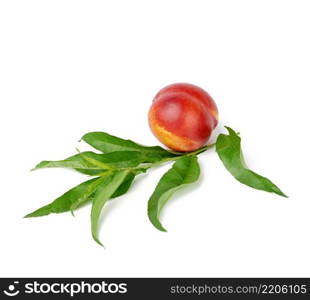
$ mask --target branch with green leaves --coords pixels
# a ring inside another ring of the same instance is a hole
[[[81,139],[101,153],[97,153],[90,151],[80,152],[61,161],[41,161],[33,170],[45,168],[69,168],[86,175],[95,177],[74,187],[49,204],[44,206],[25,216],[26,218],[44,216],[54,213],[70,212],[73,214],[75,210],[89,202],[92,204],[91,213],[91,230],[93,239],[102,246],[98,236],[98,229],[102,210],[108,201],[125,194],[130,188],[136,176],[147,171],[156,166],[170,162],[174,162],[171,168],[162,176],[148,202],[148,217],[152,224],[160,231],[166,231],[160,221],[160,212],[169,199],[179,190],[197,181],[200,174],[200,168],[198,160],[198,155],[214,147],[225,167],[239,182],[256,189],[274,193],[282,196],[287,197],[279,188],[268,179],[250,170],[244,162],[241,147],[241,137],[232,129],[227,126],[228,134],[219,134],[215,144],[205,146],[193,152],[183,153],[172,152],[157,146],[144,146],[129,140],[122,139],[103,132],[91,132],[84,135]]]

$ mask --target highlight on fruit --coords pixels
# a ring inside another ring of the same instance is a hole
[[[207,159],[207,156],[200,158],[201,153],[214,149],[228,172],[239,182],[252,188],[276,194],[280,196],[287,197],[272,181],[250,170],[244,161],[241,146],[241,136],[231,128],[225,125],[226,133],[219,133],[214,144],[208,143],[213,130],[218,126],[219,116],[218,109],[212,97],[203,89],[195,85],[187,83],[177,83],[166,86],[157,93],[154,98],[148,113],[148,120],[151,131],[167,149],[160,146],[145,146],[130,140],[117,137],[101,131],[87,133],[80,139],[97,151],[89,151],[79,152],[63,160],[51,161],[41,161],[33,170],[45,168],[68,168],[76,171],[91,178],[72,188],[50,203],[26,215],[25,218],[44,216],[54,213],[72,212],[91,202],[91,233],[93,238],[98,244],[102,245],[98,235],[102,209],[111,201],[125,194],[131,187],[136,177],[143,173],[147,173],[153,167],[169,163],[173,163],[171,167],[160,179],[149,198],[147,205],[147,213],[149,220],[154,227],[161,231],[167,231],[161,222],[160,214],[167,201],[179,190],[199,180],[200,170],[199,159]]]

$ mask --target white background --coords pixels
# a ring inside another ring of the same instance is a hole
[[[0,2],[0,125],[1,131],[0,276],[310,276],[310,242],[309,151],[310,1],[253,1],[193,0],[119,1],[8,1]],[[161,167],[138,179],[128,194],[109,203],[104,211],[100,235],[106,250],[93,242],[90,232],[90,206],[78,210],[74,219],[69,213],[33,219],[22,219],[24,215],[49,202],[87,177],[69,170],[51,169],[33,172],[28,171],[38,162],[45,159],[62,159],[75,153],[75,146],[82,150],[89,148],[77,140],[88,131],[103,131],[149,145],[159,144],[148,128],[147,113],[153,97],[158,90],[168,84],[181,81],[193,83],[206,89],[218,103],[221,121],[218,132],[227,124],[242,134],[245,157],[250,168],[274,181],[290,198],[286,199],[273,194],[254,190],[237,183],[225,169],[213,151],[201,155],[202,176],[199,183],[174,197],[164,210],[161,220],[169,233],[158,232],[149,222],[146,213],[147,201],[160,177],[169,166]]]

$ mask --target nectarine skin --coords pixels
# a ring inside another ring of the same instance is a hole
[[[148,115],[150,128],[155,136],[165,145],[174,151],[183,152],[193,151],[205,145],[218,122],[218,110],[215,103],[209,94],[205,91],[197,86],[186,83],[177,83],[165,87],[157,93],[154,99]]]

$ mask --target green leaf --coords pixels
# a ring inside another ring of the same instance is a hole
[[[145,170],[140,171],[139,169],[138,169],[133,172],[134,171],[130,171],[127,176],[124,180],[123,182],[111,197],[111,199],[122,196],[123,194],[127,193],[127,192],[130,188],[134,180],[137,175],[143,172],[145,172]],[[94,198],[90,199],[93,200],[93,199]]]
[[[192,183],[198,180],[200,173],[200,168],[198,163],[197,156],[190,155],[192,156],[184,156],[178,159],[168,171],[161,178],[148,202],[148,216],[151,222],[155,227],[161,231],[166,231],[164,227],[160,224],[159,217],[160,213],[163,207],[169,199],[174,193],[185,185]]]
[[[116,137],[104,132],[91,132],[84,135],[81,139],[96,149],[102,152],[107,153],[117,151],[137,151],[144,154],[144,162],[155,162],[160,160],[164,158],[173,157],[179,155],[179,154],[168,151],[158,146],[146,146],[138,144],[130,140],[127,140]]]
[[[145,157],[144,154],[137,151],[119,151],[103,154],[99,154],[89,151],[85,152],[82,152],[70,157],[69,157],[64,160],[54,161],[43,161],[38,164],[33,170],[44,168],[71,168],[76,170],[84,174],[91,175],[98,175],[107,170],[114,169],[127,168],[134,167],[145,161]]]
[[[100,220],[101,211],[103,207],[106,203],[124,182],[129,174],[128,170],[116,172],[110,176],[105,178],[104,182],[99,186],[92,203],[91,218],[91,227],[92,235],[94,239],[98,244],[103,245],[99,240],[98,236],[99,218]]]
[[[88,199],[94,192],[98,186],[103,181],[104,177],[97,177],[82,183],[71,189],[55,200],[51,203],[38,209],[24,217],[36,217],[48,215],[51,213],[60,213],[70,211],[72,207],[76,208],[82,205],[88,201]]]
[[[256,189],[274,193],[284,197],[287,197],[279,188],[268,179],[248,169],[243,159],[241,147],[241,139],[238,135],[232,128],[226,127],[228,131],[228,135],[224,134],[220,134],[217,139],[216,144],[216,150],[221,160],[228,171],[240,182],[251,187]]]
[[[120,196],[124,194],[128,191],[132,184],[136,175],[136,174],[133,173],[131,171],[126,177],[122,183],[118,188],[113,194],[111,197],[111,198],[115,198]]]
[[[110,166],[101,164],[99,165],[94,163],[98,158],[98,154],[89,151],[87,152],[82,152],[75,155],[69,157],[64,160],[52,161],[43,161],[36,165],[32,170],[35,170],[45,168],[71,168],[76,170],[84,174],[91,175],[97,175],[110,168],[108,167]],[[91,162],[86,159],[86,157],[94,160]]]
[[[114,152],[102,154],[96,154],[98,160],[99,160],[104,163],[111,168],[119,169],[126,168],[136,167],[137,166],[145,160],[144,155],[137,151],[116,151]]]
[[[124,181],[114,193],[111,197],[111,199],[122,196],[124,194],[129,190],[133,182],[135,177],[137,174],[130,172],[124,180]],[[90,199],[92,201],[94,197],[94,195],[92,195]]]

